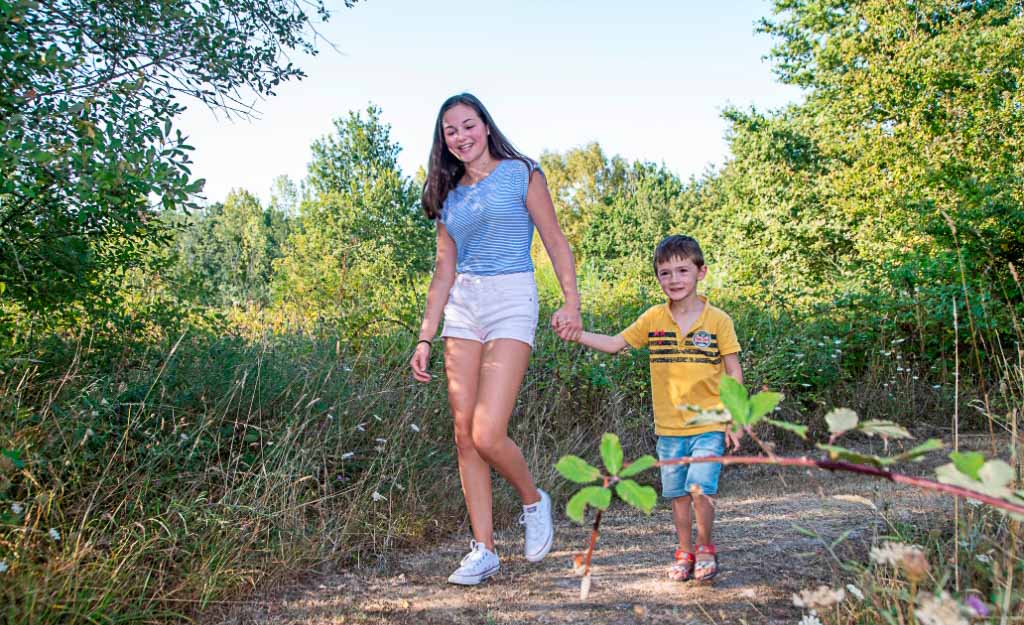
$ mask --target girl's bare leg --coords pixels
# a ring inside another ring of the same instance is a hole
[[[497,339],[484,344],[472,426],[472,441],[479,456],[498,471],[515,489],[524,504],[528,505],[540,501],[540,497],[520,448],[508,437],[508,424],[528,365],[531,349],[526,343],[512,339]]]
[[[448,337],[445,341],[445,365],[448,383],[448,398],[454,421],[454,432],[461,483],[474,539],[493,551],[492,485],[489,466],[476,450],[473,440],[473,417],[477,400],[483,345],[475,341]]]

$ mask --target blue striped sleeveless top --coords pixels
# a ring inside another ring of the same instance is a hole
[[[458,185],[450,191],[443,205],[439,221],[444,224],[457,249],[457,272],[485,276],[534,271],[530,254],[534,225],[526,207],[526,198],[531,170],[524,162],[514,159],[503,159],[489,175],[473,185]]]

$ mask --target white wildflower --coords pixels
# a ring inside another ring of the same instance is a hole
[[[365,423],[360,423],[355,426],[355,429],[361,432],[365,432]]]
[[[48,535],[55,541],[61,541],[61,536],[58,530],[54,528],[50,528],[48,531]]]
[[[353,452],[346,452],[341,455],[341,459],[343,460],[347,460],[353,457],[354,457],[355,453]]]
[[[887,564],[895,566],[899,566],[906,556],[914,552],[921,553],[921,548],[916,545],[910,545],[902,543],[886,541],[881,547],[872,547],[869,555],[871,560],[879,564]]]
[[[802,619],[799,621],[798,625],[823,625],[819,619],[816,614],[812,611],[810,614],[804,615]]]
[[[327,416],[328,420],[333,420],[335,419],[334,415],[329,413]]]
[[[870,553],[870,557],[874,562],[899,567],[908,578],[914,581],[919,581],[925,578],[929,573],[930,567],[926,556],[919,546],[900,543],[886,542],[881,548],[873,547]]]
[[[183,442],[187,442],[189,439],[188,435],[184,433],[180,434],[180,440]]]
[[[5,560],[0,560],[0,574],[4,573],[8,570],[9,566]]]
[[[17,502],[13,502],[10,507],[13,514],[20,515],[24,510],[23,505]]]
[[[376,502],[385,501],[388,499],[375,490],[372,495],[372,499]]]
[[[821,585],[812,590],[808,589],[792,594],[792,601],[794,606],[813,610],[827,608],[840,602],[845,599],[845,591],[841,588],[833,590],[829,586]]]
[[[385,438],[377,438],[374,440],[378,443],[382,444],[382,445],[387,443],[387,439]]]
[[[988,555],[984,554],[978,554],[974,557],[977,561],[982,563],[987,564],[991,562],[991,558]]]
[[[936,384],[931,387],[936,390],[937,390],[941,388],[941,384]]]
[[[420,427],[414,423],[410,425],[410,429],[414,432],[420,432]]]
[[[846,587],[847,591],[854,597],[860,601],[864,600],[864,596],[860,589],[856,586],[852,584],[847,584]]]
[[[952,599],[948,592],[943,591],[940,597],[927,593],[921,593],[919,600],[919,607],[913,612],[922,625],[968,625],[968,621],[963,617],[960,607],[956,601]]]

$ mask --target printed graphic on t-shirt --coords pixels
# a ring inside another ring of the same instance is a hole
[[[702,330],[687,334],[681,347],[678,342],[676,333],[672,331],[654,331],[648,333],[650,359],[650,363],[695,363],[716,365],[721,363],[721,356],[718,348],[717,335]]]

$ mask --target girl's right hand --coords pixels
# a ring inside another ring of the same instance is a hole
[[[414,379],[424,383],[431,381],[432,377],[427,370],[429,366],[429,359],[431,347],[429,344],[421,342],[416,345],[415,350],[410,362]]]

